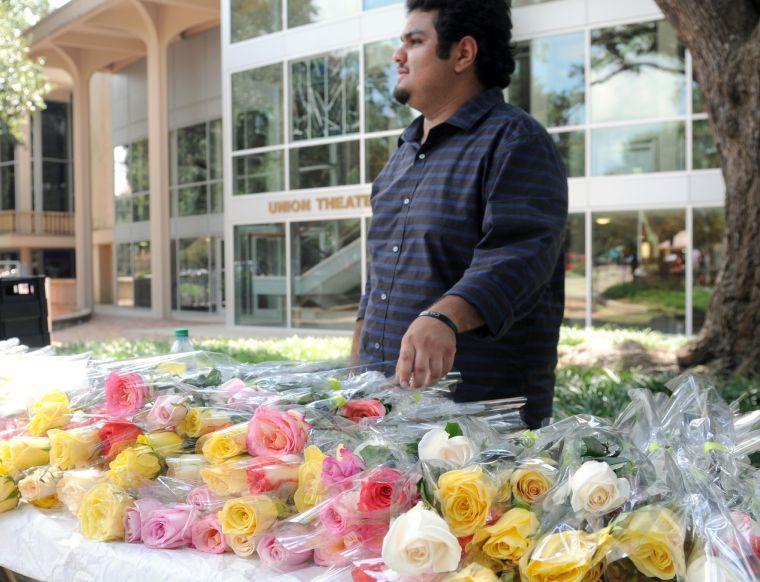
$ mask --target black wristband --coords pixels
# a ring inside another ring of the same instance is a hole
[[[420,313],[417,317],[431,317],[436,319],[447,325],[457,336],[459,332],[457,325],[447,316],[437,311],[425,310]]]

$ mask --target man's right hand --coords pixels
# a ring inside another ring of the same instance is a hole
[[[360,362],[359,351],[360,353],[360,344],[361,336],[363,328],[364,321],[364,319],[357,320],[353,337],[350,355],[350,366],[358,366]]]

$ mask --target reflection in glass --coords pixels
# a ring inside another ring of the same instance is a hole
[[[178,217],[206,214],[208,210],[207,195],[207,189],[206,185],[199,185],[195,186],[183,187],[178,190]]]
[[[232,90],[232,150],[239,150],[278,144],[283,142],[282,122],[283,106],[283,76],[282,64],[272,65],[233,74],[231,80]]]
[[[719,271],[725,259],[725,213],[722,207],[716,208],[693,208],[693,290],[692,294],[693,316],[693,332],[697,333],[703,325],[711,297],[714,291]]]
[[[573,213],[568,216],[565,241],[565,302],[564,319],[566,324],[585,326],[586,297],[585,240],[585,215],[581,213]]]
[[[68,103],[51,101],[46,101],[46,108],[41,111],[42,151],[42,157],[62,160],[69,160],[69,136]]]
[[[177,184],[185,184],[207,180],[206,139],[206,123],[201,123],[193,126],[176,129],[177,153]]]
[[[664,122],[658,123],[592,129],[591,142],[591,172],[592,176],[685,170],[685,131],[683,122]]]
[[[721,164],[720,156],[714,141],[708,124],[708,120],[704,119],[702,120],[694,120],[692,127],[692,135],[693,141],[692,145],[693,165],[693,169],[698,169],[719,168]]]
[[[236,226],[234,232],[235,323],[241,325],[275,325],[284,326],[286,322],[286,256],[285,251],[286,237],[284,224],[266,224],[262,225]]]
[[[115,199],[115,222],[118,224],[124,224],[132,222],[132,198],[125,196],[120,196]]]
[[[179,310],[212,312],[214,304],[212,298],[210,252],[210,237],[199,237],[192,239],[179,239],[178,271]]]
[[[346,185],[359,183],[359,141],[350,141],[309,147],[295,148],[290,151],[290,189],[314,188]]]
[[[150,264],[151,258],[151,247],[149,241],[141,241],[133,244],[134,258],[134,307],[151,307],[151,268]]]
[[[231,0],[230,9],[230,28],[231,42],[233,43],[278,31],[282,29],[282,0]]]
[[[15,210],[15,168],[13,164],[0,165],[0,211],[5,210]]]
[[[398,144],[398,136],[387,136],[385,137],[367,139],[365,143],[366,151],[366,182],[373,182],[382,170],[389,158],[397,148]]]
[[[222,123],[220,118],[209,122],[209,170],[208,177],[210,180],[221,179],[223,175],[223,165],[222,160],[223,152],[222,129]]]
[[[320,221],[291,224],[292,294],[292,326],[297,327],[321,327],[333,329],[353,329],[361,293],[361,239],[360,218],[347,220]]]
[[[60,162],[42,161],[42,169],[43,211],[58,211],[67,212],[71,211],[71,199],[69,172],[70,166],[68,162]]]
[[[210,191],[209,195],[210,201],[210,208],[209,212],[213,214],[223,213],[223,184],[220,182],[214,182],[209,185]]]
[[[595,30],[591,31],[591,118],[593,122],[675,116],[685,114],[685,51],[672,28],[666,21],[658,21],[633,24]]]
[[[132,197],[132,210],[133,208],[132,218],[133,222],[141,222],[150,220],[149,194],[143,194]]]
[[[393,93],[398,77],[396,66],[392,58],[394,52],[399,45],[399,41],[394,39],[376,42],[365,45],[364,49],[365,53],[365,131],[370,132],[404,128],[411,123],[416,114],[410,107],[402,105],[393,98]]]
[[[570,34],[538,38],[527,42],[518,44],[515,56],[516,66],[509,88],[509,101],[528,112],[545,126],[575,125],[585,123],[585,105],[584,101],[585,85],[585,58],[584,53],[585,35],[581,32]]]
[[[15,148],[16,142],[12,135],[5,133],[0,130],[0,163],[11,162],[15,160]]]
[[[563,132],[550,133],[565,163],[566,171],[568,177],[581,177],[585,175],[585,132],[582,130],[579,131]]]
[[[233,195],[239,195],[278,191],[284,190],[284,171],[283,150],[278,150],[264,153],[233,157]]]
[[[361,9],[361,0],[288,0],[288,28],[291,28],[311,23],[343,17],[359,12]]]
[[[291,62],[291,91],[290,95],[291,129],[292,140],[312,139],[359,132],[359,54],[357,50],[350,51],[339,51],[303,60]]]
[[[148,143],[147,139],[143,139],[132,144],[129,150],[129,155],[127,167],[127,179],[131,187],[133,193],[143,192],[149,190],[149,158]]]
[[[593,262],[592,285],[592,316],[594,325],[612,324],[626,327],[649,328],[668,333],[685,333],[685,255],[688,236],[685,229],[685,212],[681,210],[653,210],[644,211],[596,213],[592,214],[592,254]]]
[[[692,113],[700,113],[704,112],[704,103],[703,103],[701,90],[698,83],[698,78],[696,70],[692,66]]]
[[[115,247],[116,258],[117,294],[117,305],[130,307],[134,306],[134,285],[132,257],[132,243],[118,243]]]

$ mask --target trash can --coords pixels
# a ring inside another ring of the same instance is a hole
[[[18,336],[22,344],[32,347],[43,347],[50,344],[50,332],[48,324],[48,312],[44,276],[22,277],[0,278],[0,340]]]

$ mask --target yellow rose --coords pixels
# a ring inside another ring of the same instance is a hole
[[[491,525],[477,530],[467,546],[467,553],[485,558],[484,564],[495,570],[501,571],[516,565],[525,553],[529,551],[533,544],[532,537],[538,532],[540,525],[535,514],[522,508],[513,508],[503,515],[498,521]],[[476,561],[481,561],[476,557]]]
[[[9,475],[16,477],[23,471],[29,468],[49,464],[49,458],[50,442],[48,438],[44,437],[14,437],[14,438],[0,442],[0,462]]]
[[[246,440],[248,427],[248,423],[241,423],[206,435],[199,440],[204,457],[212,464],[218,464],[230,458],[243,454],[247,452]]]
[[[685,575],[685,557],[684,552],[685,528],[672,511],[666,508],[657,506],[648,506],[633,512],[626,521],[618,538],[619,545],[640,572],[649,577],[667,580]]]
[[[473,563],[468,566],[459,572],[448,576],[442,582],[499,582],[500,579],[496,576],[492,570],[477,563]]]
[[[178,454],[183,450],[184,439],[175,432],[167,431],[169,432],[162,432],[142,434],[137,437],[137,443],[148,445],[159,455],[163,457]]]
[[[495,499],[495,503],[505,504],[510,502],[512,495],[512,488],[511,481],[512,469],[508,469],[503,471],[502,471],[497,475],[496,480],[497,491]]]
[[[69,401],[67,395],[60,391],[55,391],[45,395],[41,400],[34,404],[32,411],[32,415],[27,430],[30,435],[37,437],[45,436],[48,430],[63,427],[69,422],[69,416],[72,412],[69,406]]]
[[[553,480],[546,473],[545,468],[538,463],[528,463],[517,469],[511,475],[510,480],[513,496],[517,499],[532,504],[554,486]]]
[[[42,467],[33,471],[18,482],[18,490],[24,500],[30,502],[42,500],[51,497],[55,497],[57,485],[63,474],[61,470],[50,467]]]
[[[142,480],[155,478],[161,472],[161,464],[158,456],[150,446],[140,444],[124,449],[110,462],[107,476],[109,480],[120,487],[127,488],[137,488]]]
[[[51,429],[48,433],[50,441],[50,464],[63,470],[67,470],[89,466],[100,449],[100,441],[97,427],[83,427],[69,430]]]
[[[200,408],[196,407],[190,409],[185,417],[178,425],[177,432],[191,438],[197,438],[212,431],[225,424],[229,423],[230,419],[227,415],[219,411],[207,408]]]
[[[262,495],[252,495],[236,499],[228,500],[217,514],[223,533],[227,535],[256,535],[266,532],[277,521],[278,513],[278,507],[269,497]]]
[[[204,482],[212,492],[219,496],[223,496],[239,495],[248,491],[248,485],[246,472],[247,462],[250,456],[239,456],[231,459],[223,463],[213,466],[203,467],[200,471],[200,475]]]
[[[254,555],[256,548],[256,537],[249,535],[227,535],[225,537],[228,545],[237,556],[247,558],[251,557]]]
[[[17,506],[20,495],[15,482],[10,476],[4,475],[0,475],[0,513],[4,513],[13,509]]]
[[[84,495],[77,515],[83,535],[89,539],[100,541],[116,540],[124,538],[124,514],[133,501],[131,497],[121,488],[109,482],[101,482],[93,487]]]
[[[325,487],[322,481],[322,465],[326,457],[316,445],[309,445],[304,451],[304,463],[298,468],[298,487],[294,495],[294,500],[297,511],[302,512],[307,510],[315,506],[320,503],[325,492]]]
[[[485,475],[479,466],[445,472],[438,479],[438,495],[441,501],[442,514],[454,535],[458,537],[467,536],[472,534],[486,523],[496,491],[495,487],[489,477]]]
[[[581,531],[567,530],[545,536],[538,541],[532,553],[523,555],[519,565],[522,577],[525,582],[587,582],[589,574],[594,574],[598,565],[602,562],[612,542],[609,527],[591,535]]]

